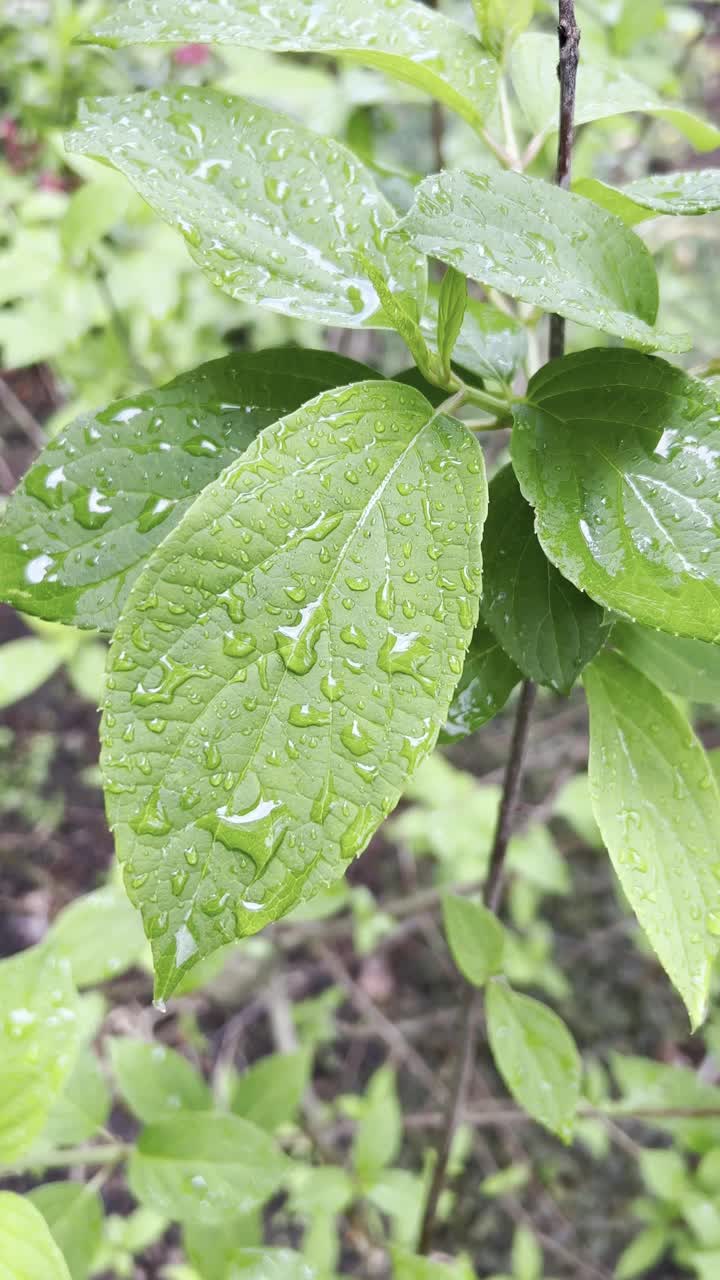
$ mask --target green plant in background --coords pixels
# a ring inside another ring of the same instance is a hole
[[[188,1262],[204,1279],[335,1276],[342,1265],[335,1219],[346,1214],[366,1249],[389,1246],[398,1280],[471,1278],[470,1262],[429,1260],[438,1218],[450,1212],[445,1176],[462,1155],[464,1084],[481,1006],[497,1071],[521,1109],[566,1143],[623,1106],[583,1089],[581,1061],[570,1031],[551,1008],[515,988],[533,984],[559,1000],[567,990],[538,910],[543,895],[568,893],[567,870],[542,822],[510,838],[536,685],[566,695],[582,679],[590,710],[589,815],[582,781],[558,799],[558,812],[606,844],[622,891],[697,1028],[705,1019],[720,939],[720,796],[713,766],[679,700],[715,701],[720,609],[717,386],[652,352],[686,353],[692,340],[659,316],[657,268],[635,227],[657,212],[687,218],[720,209],[720,177],[711,169],[617,182],[586,176],[569,191],[572,126],[638,111],[679,131],[700,151],[720,144],[719,130],[624,70],[620,57],[667,25],[657,5],[625,6],[612,28],[588,11],[587,50],[574,96],[578,42],[572,3],[561,2],[561,99],[557,186],[539,175],[558,132],[554,37],[528,29],[534,5],[478,3],[452,17],[411,0],[277,4],[127,0],[104,19],[89,10],[82,38],[95,46],[237,45],[271,60],[291,51],[361,64],[433,98],[460,121],[435,139],[449,166],[424,178],[377,148],[365,103],[347,117],[347,143],[307,127],[273,103],[237,96],[243,68],[229,54],[216,87],[180,82],[86,101],[65,145],[84,186],[39,209],[20,177],[9,202],[10,262],[37,270],[0,319],[16,359],[67,358],[67,271],[84,294],[71,343],[106,319],[91,341],[119,343],[123,359],[109,362],[107,408],[91,412],[81,373],[74,408],[11,497],[0,534],[0,591],[26,615],[111,636],[103,700],[102,779],[125,887],[151,945],[157,1006],[227,958],[229,945],[296,911],[297,926],[350,904],[360,951],[394,924],[341,878],[404,793],[417,803],[393,820],[395,836],[416,855],[434,854],[449,949],[465,981],[462,1037],[436,1158],[419,1175],[397,1166],[403,1126],[392,1070],[380,1068],[364,1095],[332,1104],[355,1134],[347,1167],[313,1164],[297,1115],[329,1009],[313,1009],[282,1056],[212,1085],[174,1051],[127,1038],[107,1046],[115,1092],[142,1127],[137,1141],[119,1142],[106,1130],[112,1094],[90,1046],[103,1008],[81,989],[145,960],[137,915],[113,883],[68,908],[42,944],[2,964],[3,1055],[0,1158],[14,1172],[91,1162],[100,1172],[88,1186],[55,1182],[0,1202],[0,1234],[33,1233],[37,1256],[12,1263],[29,1274],[80,1280],[98,1266],[130,1274],[133,1254],[178,1222]],[[643,1173],[666,1207],[639,1208],[650,1224],[621,1260],[619,1274],[632,1276],[670,1247],[701,1274],[717,1241],[699,1198],[717,1189],[704,1165],[659,1194],[646,1158]],[[283,318],[270,337],[318,336],[324,327],[400,334],[415,361],[412,370],[390,379],[383,351],[371,365],[306,345],[219,356],[217,330],[257,306]],[[430,754],[439,736],[455,743],[491,719],[521,685],[504,786],[481,788]],[[116,1165],[124,1167],[141,1216],[103,1229],[99,1186]],[[67,660],[71,676],[99,642],[57,630],[13,643],[42,646],[47,668]],[[260,1213],[282,1191],[293,1241],[301,1248],[264,1248]],[[514,1280],[543,1276],[541,1247],[521,1225],[511,1253]],[[56,345],[22,348],[22,333],[56,290]],[[510,452],[487,485],[481,437],[509,427]],[[173,337],[197,303],[185,351],[206,362],[185,373]],[[174,294],[148,319],[150,261]],[[138,392],[137,352],[163,387]],[[540,359],[543,315],[551,313],[551,362]],[[517,873],[508,895],[509,924],[498,921],[507,868]],[[118,297],[133,253],[137,294]],[[62,36],[61,84],[78,53]],[[202,275],[176,262],[182,239]],[[429,258],[446,265],[440,285],[430,280]],[[64,123],[63,95],[49,98],[56,123]],[[52,1232],[30,1231],[38,1209]],[[120,61],[134,89],[144,78]]]

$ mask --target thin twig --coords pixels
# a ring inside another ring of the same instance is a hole
[[[12,420],[38,449],[42,449],[46,441],[46,436],[41,426],[11,388],[4,378],[0,377],[0,405]]]
[[[558,31],[560,51],[558,74],[560,85],[560,106],[556,180],[558,186],[566,189],[570,187],[577,73],[579,57],[580,31],[577,25],[573,0],[558,0],[559,18]],[[549,351],[550,359],[558,358],[564,354],[565,338],[565,318],[554,314],[550,322],[550,336]]]

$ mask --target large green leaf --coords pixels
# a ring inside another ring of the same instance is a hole
[[[497,70],[494,58],[460,25],[412,0],[294,0],[292,4],[269,5],[258,0],[231,0],[222,4],[206,0],[125,0],[102,22],[95,25],[92,39],[113,45],[154,42],[228,44],[264,50],[316,53],[345,58],[376,68],[440,99],[476,127],[480,125],[493,105]]]
[[[574,354],[544,367],[529,383],[526,404],[517,407],[512,442],[513,462],[523,493],[536,509],[536,534],[549,558],[569,580],[601,604],[643,624],[713,642],[720,636],[720,501],[717,481],[720,438],[720,407],[713,391],[665,361],[629,350],[594,349]]]
[[[180,1110],[187,1112],[211,1110],[212,1098],[206,1082],[192,1064],[179,1053],[160,1043],[152,1043],[129,1037],[112,1037],[109,1042],[110,1058],[114,1075],[122,1097],[133,1113],[146,1124],[174,1115]]]
[[[86,1280],[102,1237],[103,1215],[102,1200],[94,1187],[79,1182],[48,1182],[30,1193],[30,1200],[41,1213],[66,1261],[72,1280]]]
[[[523,497],[512,467],[508,465],[498,472],[490,484],[488,516],[484,533],[484,568],[481,612],[485,622],[524,675],[559,692],[568,693],[581,671],[604,643],[609,630],[603,609],[572,585],[548,560],[535,534],[533,512]]]
[[[699,703],[720,704],[720,645],[673,635],[626,623],[619,623],[613,628],[612,643],[637,667],[655,683],[666,691]]]
[[[521,680],[521,672],[501,647],[490,629],[481,620],[476,627],[449,710],[447,720],[441,732],[440,741],[448,744],[475,732],[502,709],[513,689]]]
[[[205,89],[165,89],[97,100],[83,104],[79,127],[65,140],[68,150],[100,159],[120,170],[160,216],[183,234],[191,254],[213,282],[232,296],[291,316],[350,327],[387,325],[375,290],[359,264],[359,254],[381,273],[392,293],[423,304],[426,264],[401,237],[387,235],[397,216],[362,163],[342,144],[309,131],[287,116],[249,101]]]
[[[591,178],[581,180],[574,185],[574,190],[617,215],[627,224],[631,225],[660,214],[696,216],[720,210],[720,169],[707,169],[654,175],[639,179],[619,188]]]
[[[416,190],[413,206],[400,224],[416,248],[457,268],[476,280],[552,312],[648,346],[684,349],[684,338],[659,333],[653,328],[658,308],[657,279],[652,259],[644,244],[620,219],[581,197],[555,187],[546,182],[513,172],[479,173],[453,171],[427,177]]]
[[[130,594],[112,646],[103,732],[108,811],[131,898],[141,907],[155,957],[158,995],[171,992],[181,972],[225,942],[254,932],[339,876],[397,802],[407,779],[436,742],[476,620],[486,488],[481,450],[461,423],[434,412],[419,391],[378,381],[325,393],[260,435],[244,456],[207,489],[155,553]]]
[[[189,1111],[151,1125],[143,1130],[131,1155],[128,1170],[128,1181],[133,1194],[143,1204],[175,1221],[197,1222],[202,1225],[221,1224],[230,1217],[245,1214],[262,1204],[278,1190],[289,1168],[289,1163],[264,1131],[234,1115]]]
[[[200,491],[247,448],[259,430],[324,389],[373,376],[366,367],[331,353],[282,349],[232,355],[204,364],[161,387],[115,402],[98,414],[79,417],[49,444],[22,481],[8,505],[0,532],[0,596],[25,612],[78,625],[112,631],[131,584],[150,552],[168,533]]]
[[[80,1028],[77,1013],[77,996],[72,984],[69,964],[46,947],[38,946],[0,963],[0,1162],[9,1163],[29,1149],[44,1125],[73,1065],[79,1042]]]
[[[720,947],[720,795],[705,751],[677,706],[637,669],[616,654],[605,651],[587,670],[584,678],[590,709],[590,779],[595,815],[623,889],[664,968],[684,1000],[695,1028],[705,1016],[713,963]]]
[[[40,1211],[27,1198],[10,1192],[0,1192],[0,1280],[71,1280],[66,1263]]]
[[[666,121],[686,136],[696,150],[711,151],[720,146],[720,130],[680,105],[669,103],[648,86],[628,75],[612,63],[602,65],[583,54],[578,80],[575,120],[579,124],[632,112],[649,114]],[[548,135],[557,130],[559,93],[555,71],[557,60],[557,41],[554,36],[537,33],[529,33],[520,37],[512,51],[511,70],[513,86],[531,126],[535,133]]]

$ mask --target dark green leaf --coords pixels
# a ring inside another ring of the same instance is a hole
[[[546,554],[563,575],[598,602],[643,624],[709,641],[720,637],[720,500],[717,481],[720,409],[712,389],[664,361],[630,350],[593,349],[547,364],[530,382],[526,404],[516,408],[512,445],[513,462],[523,493],[536,509],[536,531]]]
[[[236,1080],[232,1096],[232,1111],[271,1133],[284,1126],[294,1122],[308,1081],[311,1062],[311,1056],[305,1049],[292,1053],[271,1055],[253,1064]]]
[[[180,1054],[164,1045],[129,1038],[112,1037],[109,1042],[111,1064],[121,1095],[134,1114],[146,1124],[171,1116],[181,1110],[187,1113],[212,1109],[212,1097],[204,1080],[190,1062]]]
[[[440,734],[441,743],[450,743],[475,732],[502,709],[513,689],[522,679],[521,673],[501,647],[492,632],[480,621],[475,630],[450,707],[447,720]]]
[[[27,1198],[6,1191],[0,1193],[0,1265],[8,1280],[71,1280],[66,1263],[40,1211]]]
[[[612,641],[628,660],[655,683],[668,692],[698,703],[720,704],[720,645],[673,635],[626,623],[617,623],[613,630]]]
[[[619,189],[594,179],[584,179],[574,185],[575,191],[620,217],[626,224],[631,225],[660,214],[696,216],[720,209],[720,171],[714,169],[653,175],[634,181]]]
[[[57,1245],[65,1258],[72,1280],[86,1280],[102,1237],[103,1215],[103,1204],[97,1191],[92,1187],[76,1182],[52,1182],[39,1187],[30,1192],[29,1199],[42,1214]]]
[[[0,532],[0,595],[25,612],[111,632],[131,584],[151,552],[170,531],[199,492],[247,448],[259,430],[328,387],[374,376],[367,367],[331,353],[280,348],[262,352],[232,355],[204,364],[161,387],[114,403],[99,414],[79,417],[49,444],[22,481],[8,505]]]
[[[467,282],[464,276],[452,267],[448,267],[443,278],[438,298],[437,341],[439,355],[444,369],[449,371],[452,354],[463,325],[467,301]]]
[[[480,903],[456,895],[446,895],[443,899],[443,918],[446,937],[457,967],[469,982],[481,988],[493,974],[501,972],[505,937],[503,927],[495,915]]]

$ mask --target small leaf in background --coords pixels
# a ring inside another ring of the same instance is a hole
[[[413,0],[318,0],[305,0],[278,15],[258,0],[235,0],[221,8],[212,0],[127,0],[94,28],[92,38],[113,45],[153,42],[182,43],[189,41],[285,52],[320,53],[332,57],[346,57],[404,81],[442,101],[477,128],[494,104],[497,67],[495,61],[466,30],[440,13],[428,12]]]
[[[115,175],[109,174],[107,180],[85,183],[72,193],[60,225],[60,241],[64,252],[76,267],[81,265],[88,254],[92,252],[105,235],[123,220],[131,197],[131,192]]]
[[[375,1072],[361,1101],[360,1117],[356,1128],[352,1153],[353,1165],[364,1186],[372,1185],[379,1173],[397,1157],[402,1142],[403,1118],[397,1095],[394,1070],[383,1066]]]
[[[595,815],[620,883],[658,958],[686,1004],[694,1030],[703,1020],[707,1007],[713,963],[720,949],[720,795],[706,753],[687,720],[672,700],[620,656],[606,651],[587,669],[584,679],[590,710],[590,779]]]
[[[478,377],[510,381],[525,360],[527,348],[527,333],[518,321],[493,305],[468,296],[462,326],[454,347],[454,359],[457,365]],[[427,341],[432,345],[436,342],[439,310],[439,288],[431,281],[420,326]]]
[[[62,1092],[53,1105],[40,1138],[41,1149],[82,1144],[94,1136],[107,1120],[111,1105],[111,1097],[96,1055],[90,1048],[82,1047],[79,1053],[69,1077]],[[42,1149],[38,1161],[42,1165]]]
[[[309,131],[289,117],[244,99],[207,89],[166,87],[121,98],[105,98],[83,104],[78,128],[66,138],[67,150],[101,159],[122,172],[159,216],[182,233],[192,256],[212,282],[235,298],[326,325],[386,327],[375,289],[356,263],[359,252],[382,274],[394,294],[423,301],[427,266],[405,239],[387,234],[396,222],[396,212],[378,189],[369,170],[342,143]]]
[[[502,971],[502,964],[504,944],[504,928],[494,914],[481,904],[459,896],[445,895],[442,902],[443,916],[446,938],[457,967],[469,982],[478,987],[483,986],[491,976]]]
[[[234,1256],[238,1250],[260,1246],[263,1239],[263,1226],[261,1211],[257,1209],[246,1215],[230,1217],[224,1223],[205,1226],[196,1222],[187,1222],[183,1225],[182,1238],[185,1252],[204,1280],[228,1280],[232,1275],[231,1269]]]
[[[654,328],[658,306],[658,289],[654,263],[642,240],[618,218],[581,197],[555,187],[544,181],[513,172],[473,173],[458,170],[428,177],[416,189],[414,203],[399,225],[417,249],[450,265],[481,283],[585,325],[635,341],[643,346],[685,350],[688,344],[682,336],[660,334]]]
[[[663,360],[631,350],[590,349],[550,363],[530,380],[526,403],[516,407],[511,453],[523,495],[535,508],[537,536],[547,556],[567,578],[601,604],[645,625],[712,642],[720,636],[720,543],[713,532],[720,517],[717,477],[720,406],[711,389]]]
[[[41,1213],[56,1243],[64,1257],[72,1280],[85,1280],[89,1274],[102,1237],[103,1217],[103,1204],[97,1191],[92,1187],[76,1182],[52,1182],[38,1187],[29,1193],[29,1199]]]
[[[526,676],[561,693],[568,693],[582,670],[603,645],[609,633],[603,609],[587,596],[579,591],[548,561],[535,533],[533,511],[523,497],[512,467],[508,465],[494,476],[489,488],[489,508],[483,539],[484,567],[481,615],[505,651]]]
[[[0,1162],[10,1163],[29,1149],[40,1132],[74,1065],[80,1038],[77,995],[72,983],[69,963],[41,944],[0,963]]]
[[[634,1280],[635,1277],[644,1275],[648,1271],[661,1259],[669,1244],[668,1229],[661,1225],[653,1225],[642,1230],[622,1252],[616,1266],[614,1274],[615,1280]]]
[[[486,996],[487,1032],[495,1064],[508,1089],[518,1103],[539,1123],[568,1143],[572,1137],[575,1114],[580,1095],[581,1062],[574,1040],[562,1020],[549,1007],[534,999],[514,992],[504,980],[494,979],[488,985]]]
[[[530,24],[535,10],[535,0],[472,0],[481,41],[502,63],[509,48],[517,38]]]
[[[694,702],[716,705],[720,702],[720,646],[627,623],[623,622],[615,624],[612,635],[612,642],[630,662],[665,691]]]
[[[8,706],[33,693],[49,679],[77,646],[78,638],[68,634],[65,645],[58,643],[52,637],[28,636],[10,641],[0,647],[0,708]]]
[[[180,1110],[187,1112],[211,1110],[213,1105],[211,1094],[202,1076],[184,1056],[164,1045],[125,1037],[111,1037],[108,1043],[111,1065],[121,1096],[134,1114],[147,1125],[166,1117],[171,1117]]]
[[[103,720],[103,765],[109,816],[130,897],[143,909],[146,931],[153,942],[158,997],[168,996],[183,971],[235,937],[253,933],[341,875],[395,804],[412,773],[431,749],[447,712],[477,616],[480,573],[479,547],[486,500],[483,459],[477,442],[458,421],[435,414],[421,394],[391,382],[370,382],[325,393],[262,433],[243,457],[209,487],[153,556],[130,594],[108,658],[112,675]],[[428,561],[422,577],[412,567],[419,555]],[[132,725],[133,751],[123,736]]]
[[[40,1211],[28,1198],[6,1191],[0,1193],[0,1264],[9,1280],[72,1280],[67,1265]]]
[[[110,980],[138,963],[144,955],[146,943],[141,923],[122,889],[113,883],[74,899],[54,920],[47,938],[57,953],[66,957],[71,965],[76,984],[83,988]]]
[[[449,710],[447,720],[440,734],[440,743],[452,743],[475,732],[501,710],[513,689],[521,680],[521,673],[499,644],[493,634],[482,621],[476,627]]]
[[[111,632],[131,584],[151,552],[174,527],[197,494],[246,449],[259,430],[326,388],[374,376],[365,366],[332,353],[278,348],[265,351],[235,354],[208,362],[160,387],[116,401],[101,412],[79,416],[49,443],[20,483],[6,509],[0,531],[0,595],[18,608],[44,617]],[[33,640],[24,662],[22,652],[7,653],[9,692],[22,688],[21,668],[35,686],[42,681],[43,652]],[[3,647],[0,651],[0,701],[2,696]],[[65,631],[66,643],[80,641]]]
[[[573,190],[620,217],[628,226],[659,215],[697,216],[720,210],[720,171],[713,169],[684,171],[676,173],[656,174],[630,182],[620,189],[593,178],[583,179],[573,185]]]
[[[320,1280],[317,1272],[300,1253],[287,1248],[249,1248],[237,1250],[232,1256],[231,1270],[228,1274],[229,1280]]]
[[[476,1280],[476,1273],[467,1258],[443,1261],[412,1254],[396,1248],[393,1252],[393,1280]]]
[[[553,807],[553,815],[564,819],[586,845],[595,849],[604,849],[604,843],[594,815],[588,775],[583,772],[572,777],[558,791]]]
[[[229,1217],[245,1214],[262,1204],[279,1189],[287,1174],[289,1165],[266,1133],[237,1116],[191,1111],[179,1113],[173,1118],[150,1125],[142,1131],[128,1164],[128,1181],[133,1194],[139,1202],[172,1220],[210,1225],[225,1222]]]
[[[514,1232],[511,1256],[513,1275],[513,1280],[542,1280],[543,1274],[543,1257],[542,1252],[535,1236],[528,1227],[521,1225]]]
[[[311,1056],[306,1049],[291,1053],[271,1055],[252,1064],[237,1078],[232,1092],[231,1107],[234,1112],[261,1128],[271,1133],[295,1121],[309,1077],[311,1062]]]
[[[463,325],[467,301],[467,281],[463,275],[450,266],[446,270],[440,288],[438,299],[437,340],[438,350],[444,370],[449,371],[452,354]]]
[[[680,1145],[699,1154],[720,1148],[720,1088],[701,1079],[695,1069],[653,1061],[647,1058],[611,1053],[610,1060],[612,1071],[622,1096],[614,1108],[621,1114],[646,1110],[655,1112],[652,1126],[673,1136]]]
[[[101,642],[87,641],[78,647],[67,663],[67,674],[77,693],[97,708],[102,701],[105,687],[105,671],[107,656],[107,646]]]

